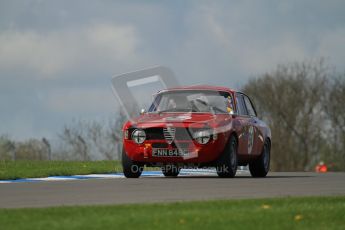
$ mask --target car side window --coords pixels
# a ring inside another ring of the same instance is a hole
[[[236,94],[237,107],[237,111],[239,115],[248,115],[245,104],[244,99],[242,94]]]
[[[252,116],[256,116],[256,113],[254,108],[250,100],[247,96],[244,96],[244,99],[247,110],[249,115]]]

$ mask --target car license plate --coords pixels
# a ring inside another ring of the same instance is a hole
[[[157,157],[184,157],[189,155],[188,149],[178,148],[171,149],[159,148],[152,148],[152,156]]]

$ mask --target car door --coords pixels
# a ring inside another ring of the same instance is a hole
[[[238,154],[243,155],[248,155],[248,140],[249,142],[248,136],[250,117],[246,108],[245,102],[244,99],[244,95],[241,93],[237,93],[235,94],[236,100],[236,117],[235,119],[240,123],[238,133]]]
[[[257,155],[261,154],[261,144],[262,140],[259,138],[262,137],[260,126],[260,121],[257,117],[257,114],[252,102],[247,95],[243,95],[246,108],[249,117],[250,117],[248,121],[248,154]]]

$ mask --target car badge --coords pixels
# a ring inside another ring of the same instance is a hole
[[[165,127],[164,129],[163,127],[163,132],[165,139],[166,140],[168,144],[170,144],[174,141],[175,137],[176,128],[174,127]]]

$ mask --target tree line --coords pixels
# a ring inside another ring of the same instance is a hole
[[[33,138],[25,141],[15,141],[5,135],[0,136],[0,160],[70,160],[79,161],[102,160],[119,160],[122,148],[122,133],[121,129],[123,124],[126,119],[124,113],[119,113],[109,120],[97,121],[93,121],[73,120],[70,124],[65,125],[54,140],[47,140],[46,138],[38,139]]]
[[[287,171],[290,170],[307,171],[312,170],[318,162],[323,161],[333,170],[345,170],[345,74],[339,74],[325,64],[323,60],[320,61],[297,63],[285,65],[279,65],[274,71],[249,80],[243,87],[243,91],[251,97],[255,105],[259,115],[270,127],[272,132],[272,158],[271,165],[273,170]]]

